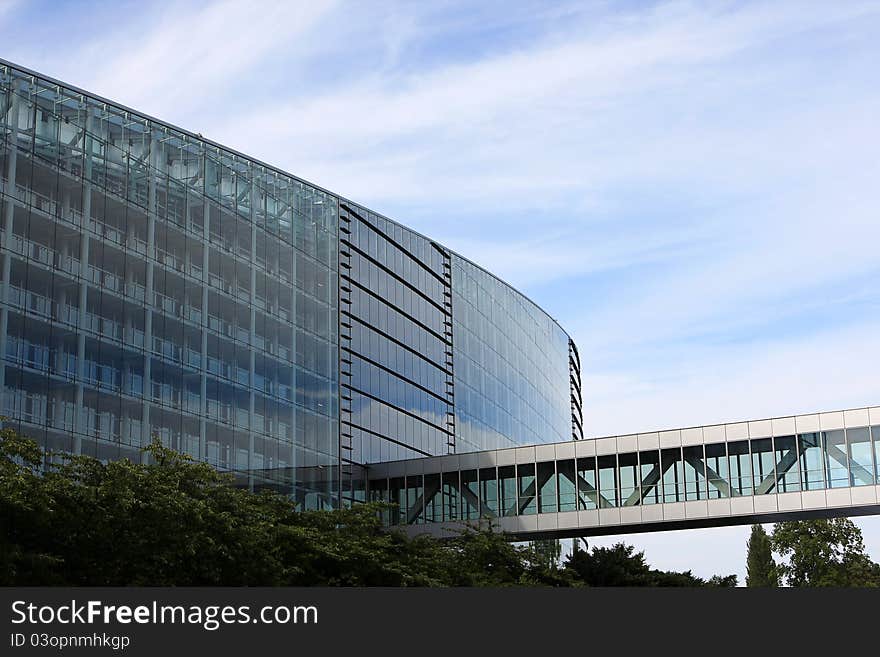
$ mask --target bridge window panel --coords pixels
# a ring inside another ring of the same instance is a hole
[[[618,506],[618,475],[616,459],[616,455],[607,455],[597,457],[600,507],[614,507]]]
[[[727,443],[731,490],[731,495],[749,496],[753,494],[752,468],[748,441],[738,441]]]
[[[668,503],[684,501],[684,475],[681,448],[662,449],[661,456],[661,460],[663,491],[663,502]]]
[[[683,447],[683,466],[685,482],[685,499],[688,501],[707,499],[708,495],[705,472],[705,464],[703,450],[703,445]]]
[[[369,498],[370,502],[389,503],[388,485],[388,481],[385,477],[381,479],[373,479],[368,482]],[[391,515],[388,508],[384,508],[380,513],[380,517],[383,525],[389,525],[391,522]]]
[[[549,462],[542,462],[537,464],[537,484],[539,497],[538,502],[538,513],[555,513],[558,509],[555,466],[555,462],[551,461]]]
[[[481,514],[484,517],[496,517],[499,515],[498,498],[498,482],[496,470],[493,466],[492,468],[484,468],[479,470],[479,483]]]
[[[461,482],[461,493],[462,501],[461,506],[462,514],[461,518],[465,520],[471,520],[480,518],[478,480],[477,470],[465,470],[460,472]]]
[[[657,450],[639,452],[640,488],[639,494],[642,504],[655,504],[662,503],[661,469],[660,462],[660,452]]]
[[[517,466],[517,483],[518,505],[518,511],[520,515],[528,515],[535,514],[537,510],[536,497],[535,464],[521,464]]]
[[[456,470],[455,472],[447,472],[442,474],[442,491],[443,519],[447,521],[454,521],[460,518],[459,474]]]
[[[409,475],[406,477],[407,497],[407,501],[406,524],[420,524],[424,523],[424,488],[422,475]]]
[[[705,444],[706,472],[708,488],[708,495],[710,499],[724,498],[730,496],[730,486],[728,480],[728,467],[726,443],[721,443]]]
[[[404,477],[396,477],[389,480],[389,502],[397,507],[392,509],[392,524],[406,524],[407,498],[406,482]]]
[[[576,460],[577,472],[577,476],[578,500],[580,509],[591,510],[597,508],[599,499],[596,461],[595,457],[581,457]]]
[[[824,489],[826,486],[825,469],[821,438],[818,432],[798,434],[798,446],[803,489],[807,491]]]
[[[577,493],[575,460],[557,461],[557,484],[559,499],[559,511],[564,512],[577,510]]]
[[[796,440],[795,436],[779,436],[774,438],[775,455],[777,478],[777,489],[779,493],[790,492],[797,492],[801,490],[801,484],[799,471]]]
[[[873,449],[875,468],[875,480],[880,484],[880,426],[873,426],[871,429]]]
[[[621,506],[631,506],[639,504],[640,499],[638,457],[637,453],[627,453],[618,455],[619,474],[620,486],[620,502]]]
[[[751,445],[753,478],[755,494],[763,494],[776,492],[776,486],[775,469],[772,439],[768,438],[762,438],[749,441]]]
[[[443,509],[441,489],[441,477],[440,473],[424,474],[424,512],[425,522],[430,523],[438,522],[442,521],[442,513]]]
[[[505,516],[513,516],[517,515],[517,486],[515,466],[511,465],[507,466],[499,467],[498,472],[499,488],[501,508],[501,514]]]
[[[845,432],[841,430],[822,432],[829,488],[849,487],[849,467],[846,449]]]
[[[854,486],[871,485],[875,482],[875,473],[872,450],[870,431],[866,426],[861,428],[850,428],[846,429],[847,451],[850,467],[850,485]]]

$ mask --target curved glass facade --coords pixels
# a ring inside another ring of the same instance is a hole
[[[525,297],[474,264],[456,256],[453,260],[453,327],[457,431],[459,452],[568,440],[572,435],[569,366],[569,337],[548,315]]]
[[[0,60],[0,374],[3,416],[48,448],[109,458],[139,458],[151,437],[234,474],[240,484],[289,491],[305,509],[365,498],[365,465],[376,462],[578,437],[580,422],[579,365],[575,369],[569,337],[543,311],[502,282],[438,244],[398,224],[278,170],[161,122]]]

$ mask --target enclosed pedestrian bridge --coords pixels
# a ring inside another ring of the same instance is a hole
[[[487,523],[517,539],[554,538],[731,525],[819,517],[880,514],[880,407],[876,407],[635,434],[381,463],[369,467],[368,498],[396,504],[388,522],[405,526],[408,533],[447,536],[469,524]]]

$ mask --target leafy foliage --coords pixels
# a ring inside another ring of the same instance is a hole
[[[867,557],[860,529],[847,517],[828,520],[821,519],[778,523],[774,526],[771,542],[774,550],[787,560],[779,564],[779,570],[790,587],[880,587],[880,566]]]
[[[779,587],[779,574],[777,566],[773,559],[772,554],[771,540],[761,525],[756,524],[751,527],[751,533],[747,545],[747,565],[746,586],[751,587]]]
[[[642,554],[625,545],[575,552],[560,567],[557,541],[517,546],[492,529],[468,530],[444,542],[425,537],[411,539],[382,525],[383,505],[368,504],[335,511],[299,512],[288,498],[272,492],[252,493],[232,485],[232,478],[154,441],[147,449],[146,464],[123,460],[104,463],[91,457],[44,453],[35,442],[2,428],[0,436],[0,585],[97,585],[496,586],[694,586],[735,584],[735,577],[715,578],[707,582],[688,573],[662,572],[648,567]]]
[[[736,586],[737,575],[715,576],[708,581],[693,575],[690,570],[682,572],[654,570],[648,565],[642,552],[636,552],[633,546],[618,543],[609,548],[593,547],[591,552],[584,550],[575,551],[566,562],[566,569],[572,572],[575,578],[589,586],[650,586],[659,587],[682,586],[692,587],[703,586]]]

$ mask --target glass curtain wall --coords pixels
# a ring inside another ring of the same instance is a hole
[[[2,310],[0,316],[2,413],[18,428],[47,447],[107,459],[144,459],[142,449],[154,435],[166,444],[235,474],[240,485],[269,486],[292,494],[304,509],[331,506],[338,497],[337,292],[337,211],[335,198],[298,180],[161,123],[10,66],[0,65],[0,181],[2,224]]]

